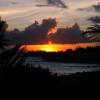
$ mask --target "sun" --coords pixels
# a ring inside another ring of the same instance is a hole
[[[48,44],[49,45],[43,45],[43,48],[42,46],[41,51],[52,52],[56,50],[52,47],[52,46]]]
[[[40,47],[41,51],[51,52],[55,52],[56,50],[55,46],[50,42],[48,44],[42,45],[41,49]]]

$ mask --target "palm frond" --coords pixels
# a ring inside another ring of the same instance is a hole
[[[11,59],[9,61],[7,65],[7,66],[11,65],[15,65],[16,62],[20,59],[21,59],[25,51],[25,48],[20,46],[21,45],[17,45],[13,50],[15,50],[15,52]]]
[[[87,39],[90,40],[100,40],[100,25],[96,24],[97,25],[93,25],[87,28],[85,32],[83,32],[82,36]]]
[[[1,20],[0,21],[0,48],[3,49],[4,49],[4,46],[8,45],[8,40],[5,39],[5,32],[8,26],[6,22]]]

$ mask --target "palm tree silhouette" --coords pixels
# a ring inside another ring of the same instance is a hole
[[[83,32],[83,36],[87,39],[90,40],[94,41],[92,40],[96,40],[100,41],[100,25],[98,24],[94,25],[93,25],[87,28],[85,32]]]
[[[12,57],[8,60],[10,61],[6,61],[9,63],[4,65],[12,65],[18,63],[19,63],[19,59],[21,59],[23,58],[22,55],[25,51],[24,52],[25,48],[23,47],[21,46],[23,45],[15,45],[15,47],[8,53],[12,53],[11,54],[10,56]],[[0,19],[0,49],[3,49],[4,50],[6,45],[8,45],[8,40],[5,40],[5,32],[8,26],[6,22],[1,20],[1,16]],[[8,56],[6,56],[5,59],[1,59],[1,60],[5,60]],[[6,52],[6,51],[5,50],[5,52]],[[20,61],[21,61],[22,60],[20,60]]]
[[[10,58],[7,64],[7,66],[12,65],[13,66],[18,65],[22,65],[24,62],[25,61],[24,54],[26,51],[25,46],[19,45],[15,45],[15,46],[11,51],[12,53]]]
[[[5,32],[8,26],[6,22],[1,20],[1,16],[0,19],[0,48],[3,49],[4,49],[4,46],[7,45],[7,40],[5,40]]]

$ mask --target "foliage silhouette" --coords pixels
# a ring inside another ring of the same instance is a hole
[[[27,57],[32,56],[33,57],[38,56],[43,58],[47,61],[52,61],[56,62],[54,61],[58,62],[73,63],[100,63],[100,46],[95,46],[97,47],[93,47],[81,48],[82,47],[75,49],[77,50],[70,50],[72,49],[66,50],[64,53],[63,51],[59,52],[48,52],[42,51],[32,52],[28,52],[24,55]]]
[[[14,66],[19,63],[22,64],[24,61],[24,57],[23,57],[25,50],[25,48],[23,47],[20,46],[22,45],[17,45],[12,48],[12,49],[4,51],[0,56],[0,63],[5,66],[6,65],[7,66],[11,65]]]
[[[88,39],[92,41],[95,40],[99,40],[100,42],[100,25],[98,24],[88,27],[86,31],[84,33],[83,31],[83,36]]]
[[[63,75],[59,76],[55,73],[56,74],[51,74],[48,69],[43,69],[40,67],[37,68],[33,66],[29,65],[23,66],[24,65],[17,66],[18,65],[14,66],[0,67],[0,82],[2,82],[6,83],[7,86],[10,86],[10,90],[12,86],[15,89],[22,89],[23,86],[23,89],[30,88],[32,93],[38,91],[40,94],[40,90],[43,91],[50,92],[51,89],[53,91],[51,92],[57,93],[62,91],[66,91],[67,96],[68,94],[72,95],[75,94],[80,96],[81,95],[83,96],[99,95],[98,89],[99,91],[100,87],[100,73],[99,71],[97,72],[79,73],[74,74],[70,75]],[[8,84],[10,85],[7,85]]]
[[[8,26],[6,22],[1,20],[1,16],[0,19],[0,48],[3,49],[4,49],[4,46],[7,45],[7,40],[5,40],[5,36],[4,32],[5,32]]]
[[[9,87],[10,86],[14,85],[16,88],[16,84],[19,83],[23,85],[23,87],[25,83],[26,86],[23,88],[27,88],[25,87],[28,86],[34,90],[32,91],[35,91],[34,88],[39,88],[40,90],[42,86],[43,89],[42,90],[46,87],[49,91],[51,88],[53,92],[54,88],[57,92],[57,89],[63,89],[69,91],[65,93],[68,93],[75,94],[75,93],[79,95],[81,94],[85,95],[100,94],[96,91],[100,90],[100,72],[98,71],[99,72],[78,73],[70,75],[64,75],[58,76],[58,74],[56,73],[52,73],[47,69],[42,69],[40,65],[38,68],[37,68],[31,65],[24,65],[25,59],[28,56],[40,56],[44,58],[44,59],[48,61],[66,62],[70,62],[87,63],[100,63],[100,46],[94,47],[80,48],[74,51],[70,49],[65,52],[45,52],[41,51],[37,52],[30,52],[26,53],[25,50],[26,49],[20,46],[22,45],[18,45],[13,48],[9,50],[3,51],[3,52],[0,56],[0,82],[5,82],[6,84],[10,83]],[[4,47],[5,43],[3,43],[5,29],[0,33],[1,37],[0,35],[0,48]],[[95,30],[94,31],[95,33],[95,31],[99,33],[99,31]],[[1,28],[0,28],[1,31],[3,29]],[[1,23],[0,26],[1,27],[2,27]],[[1,33],[3,34],[2,36]],[[19,87],[20,89],[20,84]],[[5,22],[4,23],[5,25]],[[28,83],[30,84],[27,84]]]

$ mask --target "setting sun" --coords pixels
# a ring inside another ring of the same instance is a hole
[[[55,52],[58,51],[54,44],[53,45],[51,41],[49,41],[48,44],[42,45],[40,48],[41,51],[51,52]]]
[[[46,44],[48,45],[43,45],[40,49],[41,51],[52,52],[57,51],[55,47],[51,44]]]

